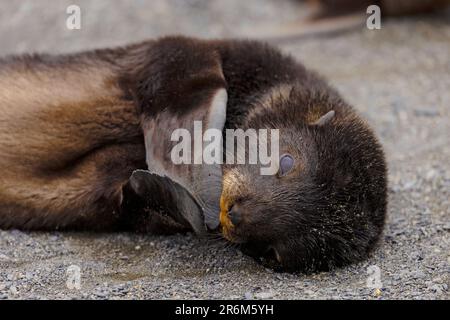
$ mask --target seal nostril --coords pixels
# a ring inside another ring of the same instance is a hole
[[[242,218],[242,213],[239,209],[237,205],[232,205],[227,214],[230,220],[234,226],[238,225],[241,222]]]

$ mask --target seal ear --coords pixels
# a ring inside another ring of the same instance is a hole
[[[328,123],[333,119],[335,115],[335,111],[333,110],[331,110],[324,115],[319,118],[319,119],[312,123],[312,125],[319,126],[323,126]]]
[[[184,199],[194,199],[203,212],[206,225],[213,230],[219,225],[219,203],[222,186],[222,170],[220,164],[203,164],[203,132],[208,129],[216,129],[222,139],[221,133],[225,124],[227,99],[226,84],[222,71],[220,55],[210,44],[197,40],[176,37],[174,38],[164,38],[156,42],[150,50],[147,63],[134,76],[137,81],[132,91],[141,113],[146,150],[146,158],[149,172],[154,175],[142,179],[155,179],[155,175],[168,178],[177,186],[178,194],[184,194]],[[188,147],[184,150],[183,159],[188,160],[181,163],[174,161],[172,149],[179,143],[180,133]],[[198,233],[201,228],[198,219],[194,219],[189,212],[183,211],[183,215]],[[148,185],[171,188],[166,180],[165,183],[146,183]],[[191,204],[179,208],[192,208]],[[180,192],[180,188],[186,189],[186,193]],[[223,142],[218,141],[221,148]],[[171,201],[180,200],[175,198]]]

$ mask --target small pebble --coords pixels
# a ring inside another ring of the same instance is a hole
[[[17,295],[18,293],[18,291],[16,287],[15,286],[11,286],[9,290],[9,292],[13,295]]]
[[[260,292],[255,294],[255,298],[260,299],[269,299],[273,297],[274,295],[274,293],[269,291],[270,292]]]
[[[382,295],[382,291],[378,288],[374,290],[374,296],[376,297],[380,297]]]

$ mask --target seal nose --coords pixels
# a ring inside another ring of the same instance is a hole
[[[235,204],[231,206],[231,207],[227,213],[228,216],[233,225],[236,226],[242,221],[242,211],[239,207],[239,206]]]

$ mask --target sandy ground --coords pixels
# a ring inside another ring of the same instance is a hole
[[[278,43],[281,48],[326,76],[363,115],[375,129],[386,150],[389,166],[389,215],[385,232],[380,245],[369,260],[343,269],[308,276],[276,273],[264,268],[234,249],[199,239],[190,234],[165,237],[148,235],[72,233],[27,233],[19,231],[0,231],[0,299],[82,298],[97,299],[154,298],[221,298],[242,299],[265,298],[310,299],[314,298],[425,299],[448,299],[450,266],[450,160],[450,11],[436,16],[384,21],[381,30],[360,29],[331,37],[295,39]],[[167,34],[180,33],[205,37],[233,37],[242,35],[249,28],[290,21],[306,13],[293,1],[259,0],[241,1],[237,0],[141,1],[90,1],[14,1],[0,0],[0,55],[33,51],[64,52],[126,43]],[[73,2],[82,7],[82,30],[70,31],[65,28],[65,8]],[[72,264],[81,268],[81,289],[67,289],[67,270]],[[380,270],[381,291],[377,292],[367,284],[373,265]]]

